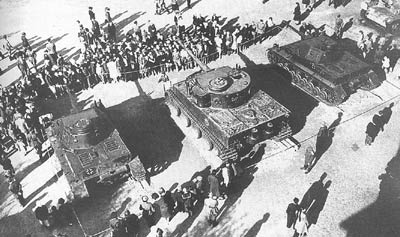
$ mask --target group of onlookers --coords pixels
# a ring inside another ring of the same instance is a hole
[[[45,205],[39,205],[35,208],[34,212],[35,216],[38,220],[41,225],[47,228],[53,228],[65,226],[67,225],[72,226],[75,218],[71,204],[65,201],[63,198],[59,198],[57,205],[53,205],[49,208]]]
[[[208,168],[204,171],[194,175],[193,179],[179,186],[171,191],[160,188],[157,192],[153,193],[149,196],[142,196],[139,210],[143,219],[149,228],[158,224],[161,220],[166,223],[170,222],[175,215],[180,212],[187,213],[189,218],[199,212],[205,205],[207,209],[207,221],[212,226],[218,225],[217,218],[220,213],[220,207],[219,200],[225,200],[230,194],[233,177],[239,176],[244,172],[239,164],[235,162],[228,162],[216,169],[210,171]],[[139,233],[140,229],[139,224],[140,220],[138,216],[127,211],[123,217],[118,217],[114,211],[111,215],[110,226],[114,237],[135,236]],[[162,234],[164,231],[159,225],[157,232]]]

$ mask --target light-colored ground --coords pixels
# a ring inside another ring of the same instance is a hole
[[[379,174],[383,173],[388,162],[396,155],[399,148],[399,116],[398,97],[400,90],[389,83],[399,86],[398,71],[388,76],[388,81],[371,93],[359,91],[337,108],[315,103],[315,107],[306,104],[313,101],[300,92],[291,95],[295,90],[280,87],[270,81],[280,76],[275,72],[266,70],[262,75],[266,81],[282,95],[294,99],[280,101],[285,105],[298,107],[295,117],[305,123],[301,130],[293,137],[303,143],[299,151],[282,153],[271,157],[266,157],[253,168],[254,174],[239,181],[237,190],[228,201],[217,227],[213,229],[205,226],[204,211],[195,219],[184,220],[184,215],[177,216],[168,228],[172,232],[179,223],[175,237],[187,232],[186,236],[247,236],[273,237],[291,236],[292,232],[285,227],[285,212],[287,204],[296,196],[301,198],[311,184],[325,171],[328,175],[327,179],[332,181],[328,197],[317,224],[311,227],[309,236],[384,236],[379,222],[372,223],[365,221],[365,228],[371,228],[371,235],[361,234],[349,219],[368,208],[376,201],[379,191]],[[201,170],[207,165],[190,140],[185,137],[161,109],[162,100],[157,99],[163,94],[155,78],[149,78],[138,82],[101,85],[77,95],[82,106],[94,99],[101,99],[135,146],[141,155],[143,162],[152,165],[166,164],[159,172],[151,170],[154,174],[151,178],[152,186],[169,188],[175,183],[182,183],[190,179],[195,172]],[[77,51],[77,19],[88,26],[87,6],[92,5],[100,23],[103,19],[104,6],[109,6],[122,33],[129,29],[135,19],[141,24],[150,19],[160,28],[173,22],[171,15],[154,16],[153,1],[126,0],[114,1],[18,0],[1,0],[0,5],[1,22],[0,34],[8,34],[20,31],[10,36],[10,41],[15,44],[19,42],[20,32],[25,31],[29,39],[36,36],[32,44],[41,45],[47,37],[62,37],[55,45],[69,56]],[[4,179],[0,177],[0,236],[12,237],[30,233],[34,236],[50,236],[49,232],[38,225],[31,211],[39,201],[46,204],[64,195],[62,179],[55,179],[54,156],[42,165],[38,165],[36,155],[31,152],[26,158],[18,153],[11,158],[20,175],[26,196],[30,198],[30,204],[24,209],[20,208],[9,194]],[[283,1],[271,0],[264,5],[260,1],[230,0],[201,0],[190,10],[184,13],[184,23],[190,23],[193,12],[208,15],[215,13],[227,18],[227,22],[238,17],[237,23],[245,23],[271,16],[277,21],[291,19],[295,0]],[[81,203],[77,208],[77,213],[86,234],[92,234],[107,228],[107,217],[113,209],[120,213],[126,208],[138,213],[137,199],[141,193],[135,185],[128,182],[118,187],[99,191],[100,195]],[[341,126],[336,129],[332,144],[310,174],[306,175],[299,169],[303,161],[304,148],[315,143],[314,135],[323,121],[330,125],[337,117],[337,112],[344,112]],[[324,2],[306,18],[317,25],[325,23],[332,26],[334,21],[334,15],[340,12],[345,19],[358,16],[360,0],[353,0],[344,8],[333,9]],[[371,147],[364,146],[364,132],[367,124],[375,113],[394,101],[392,118]],[[285,30],[273,39],[252,47],[243,53],[256,64],[267,64],[265,49],[275,43],[292,42],[297,36]],[[246,64],[237,54],[209,64],[210,66]],[[57,112],[64,113],[69,110],[68,97],[57,101],[46,102]],[[0,77],[0,83],[6,85],[18,77],[18,69],[14,66]],[[78,224],[63,230],[73,236],[84,236]],[[345,36],[354,38],[359,29],[372,30],[356,23]],[[170,73],[172,80],[182,79],[191,72]],[[0,66],[4,70],[10,62],[2,60]],[[37,55],[42,56],[42,48]],[[140,95],[142,89],[146,95]]]

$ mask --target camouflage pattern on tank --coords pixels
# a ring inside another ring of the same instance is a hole
[[[273,139],[280,140],[291,136],[291,129],[288,123],[288,119],[290,111],[263,91],[258,90],[252,86],[251,78],[248,73],[238,69],[227,66],[211,69],[195,57],[190,50],[187,50],[189,54],[195,60],[202,70],[189,76],[183,81],[174,84],[171,89],[167,91],[166,103],[170,109],[172,115],[178,117],[180,121],[184,121],[186,127],[192,127],[198,138],[205,139],[208,145],[208,150],[214,150],[220,159],[224,161],[231,159],[234,160],[238,158],[240,151],[266,139]]]

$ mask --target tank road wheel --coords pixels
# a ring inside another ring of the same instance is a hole
[[[175,106],[168,103],[167,105],[172,115],[176,116],[180,116],[181,115],[181,111],[180,108],[176,107]]]
[[[187,117],[183,115],[181,117],[183,121],[183,123],[185,126],[186,127],[190,127],[191,125],[191,120]]]
[[[196,127],[193,127],[194,133],[194,135],[196,139],[200,139],[202,137],[202,133],[200,129]]]
[[[321,99],[326,100],[328,100],[328,95],[326,91],[324,90],[322,90],[320,94]]]
[[[291,77],[293,82],[297,84],[299,83],[299,80],[297,76],[296,75],[295,71],[290,70],[292,71],[290,71]]]
[[[315,87],[315,94],[322,99],[321,94],[321,89],[319,87]]]
[[[307,81],[305,87],[306,85],[306,89],[310,92],[312,92],[313,86],[311,82]]]

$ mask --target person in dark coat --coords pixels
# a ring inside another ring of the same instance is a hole
[[[175,201],[174,214],[184,211],[184,201],[182,197],[182,191],[181,187],[178,187],[175,191],[173,195],[173,197]]]
[[[22,186],[19,181],[17,181],[14,177],[9,184],[9,189],[10,191],[23,207],[25,204],[25,200],[23,196],[23,193]]]
[[[316,152],[316,157],[320,157],[321,151],[322,151],[324,147],[326,142],[329,135],[329,131],[327,125],[324,123],[319,130],[318,135],[317,133],[316,144],[316,149],[315,154]]]
[[[49,222],[50,226],[58,226],[60,223],[60,215],[59,210],[57,210],[56,206],[52,206],[49,212]]]
[[[31,48],[27,38],[26,39],[26,34],[24,31],[21,36],[21,39],[22,47],[27,50],[31,50]]]
[[[292,228],[290,227],[294,226],[298,214],[300,210],[301,212],[301,208],[299,204],[299,200],[296,196],[293,200],[293,203],[290,203],[288,206],[286,211],[287,215],[287,228]]]
[[[301,201],[300,206],[301,208],[306,210],[310,207],[314,200],[318,199],[323,191],[324,189],[324,184],[323,182],[324,180],[327,176],[328,175],[324,172],[320,177],[320,179],[319,180],[314,182],[304,195]]]
[[[63,223],[66,223],[71,226],[73,225],[74,215],[72,208],[68,202],[67,204],[63,198],[60,198],[58,201],[58,209]]]
[[[10,159],[4,155],[2,156],[4,157],[0,157],[0,165],[2,166],[3,170],[7,171],[11,171],[12,174],[16,174],[15,173],[14,167],[13,167]]]
[[[129,210],[126,210],[124,214],[124,216],[123,221],[126,232],[127,233],[129,237],[133,237],[137,235],[139,231],[139,219],[136,214],[131,214]]]
[[[191,9],[191,0],[187,0],[186,3],[187,1],[187,8],[190,9]]]
[[[381,111],[382,113],[382,124],[385,125],[389,122],[390,118],[391,118],[392,112],[391,108],[394,106],[394,103],[392,103],[387,107],[386,107]]]
[[[383,124],[384,126],[383,120],[382,111],[379,111],[379,113],[374,115],[372,119],[372,122],[377,126],[378,130],[383,131],[384,131]]]
[[[191,192],[186,188],[183,188],[182,199],[183,197],[184,204],[184,208],[185,212],[187,212],[191,217],[193,214],[193,196]]]
[[[217,177],[216,176],[217,171],[216,170],[212,170],[210,175],[208,177],[208,181],[210,186],[210,190],[211,196],[216,196],[218,199],[221,196],[220,193],[219,181]]]
[[[91,7],[90,6],[88,12],[89,16],[90,20],[96,19],[95,18],[95,13],[93,12],[93,8]]]
[[[379,129],[373,122],[369,122],[366,129],[366,135],[365,144],[367,145],[371,145],[377,135],[379,131]]]
[[[170,192],[169,191],[165,191],[164,188],[160,188],[159,193],[160,197],[166,205],[167,207],[167,212],[169,217],[168,220],[169,221],[171,220],[174,213],[174,210],[175,202]]]
[[[39,221],[40,224],[46,227],[49,227],[49,223],[48,219],[49,217],[49,213],[47,207],[44,205],[40,205],[42,206],[37,207],[34,212],[36,217]]]
[[[299,25],[301,21],[300,16],[301,18],[301,12],[300,5],[297,1],[296,3],[296,6],[293,13],[294,15],[293,19],[296,23],[296,25]]]
[[[92,31],[95,38],[97,38],[101,36],[101,33],[99,23],[94,19],[91,20],[92,26]]]

